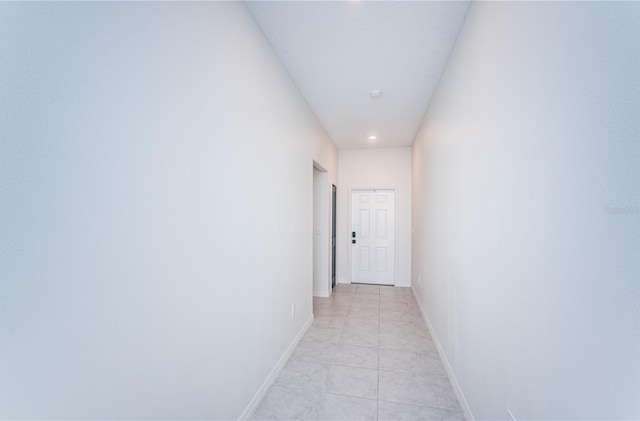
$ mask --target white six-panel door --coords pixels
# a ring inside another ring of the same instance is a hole
[[[351,282],[391,285],[395,284],[395,195],[393,190],[379,190],[352,190],[351,207],[351,229],[350,233],[351,247]]]

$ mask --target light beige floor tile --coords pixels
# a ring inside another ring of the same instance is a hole
[[[436,390],[441,389],[445,389],[450,388],[452,391],[450,380],[446,377],[440,377],[432,376],[430,375],[431,380],[433,385]]]
[[[394,334],[405,334],[409,335],[414,334],[416,330],[416,326],[412,322],[408,321],[402,321],[388,320],[384,319],[380,321],[380,331],[385,333]]]
[[[289,361],[297,361],[321,363],[325,363],[329,361],[335,353],[338,345],[325,342],[305,341],[301,341],[293,352]]]
[[[443,410],[454,412],[461,412],[460,406],[458,402],[457,398],[448,397],[440,397],[439,395],[438,400],[439,407]]]
[[[354,294],[352,293],[335,293],[337,294],[333,294],[330,298],[328,298],[329,302],[334,303],[350,302],[354,299]]]
[[[379,290],[381,295],[395,295],[404,296],[404,288],[396,287],[385,286],[381,286]]]
[[[339,309],[323,307],[319,307],[321,308],[314,308],[314,316],[341,316],[345,317],[348,315],[349,311],[349,307],[344,307]]]
[[[371,319],[361,318],[350,316],[348,316],[344,324],[344,328],[356,329],[367,330],[372,330],[377,332],[379,328],[379,322],[377,318]]]
[[[350,292],[346,293],[336,293],[332,294],[332,297],[328,299],[330,300],[347,301],[352,301],[354,298],[354,294],[353,292]]]
[[[323,305],[329,303],[329,298],[317,297],[313,297],[313,302],[314,306],[317,305]]]
[[[307,332],[303,337],[301,341],[313,341],[322,342],[337,343],[340,337],[342,329],[339,328],[329,327],[318,325],[312,325]]]
[[[344,307],[350,307],[353,303],[353,299],[343,299],[341,300],[337,300],[332,303],[329,307],[331,308]]]
[[[382,333],[381,331],[379,341],[380,348],[401,350],[417,352],[423,352],[437,356],[437,351],[433,342],[427,338],[413,334],[409,335],[400,333]]]
[[[380,295],[380,302],[383,303],[389,303],[393,302],[400,303],[407,303],[407,301],[405,297],[401,295]]]
[[[368,302],[380,302],[380,296],[379,294],[367,293],[356,293],[354,296],[353,301],[357,303]]]
[[[315,326],[319,326],[337,328],[342,328],[346,321],[346,316],[314,316],[314,320],[313,325]]]
[[[378,406],[378,421],[441,421],[441,411],[438,409],[429,407],[384,401],[380,400]]]
[[[380,306],[379,302],[365,301],[354,301],[351,305],[351,310],[360,310],[364,311],[369,310],[374,310],[379,311],[380,307]]]
[[[370,307],[366,308],[360,307],[352,307],[347,315],[350,317],[359,318],[374,319],[378,319],[380,311],[377,307]]]
[[[426,323],[425,320],[422,316],[421,314],[411,314],[411,321],[417,324],[424,324],[426,327]]]
[[[412,314],[416,314],[421,316],[422,314],[420,311],[420,306],[416,303],[409,301],[407,301],[407,305],[409,308],[409,312]]]
[[[409,303],[407,303],[408,309],[410,314],[414,316],[417,316],[422,317],[422,314],[419,306],[415,304]]]
[[[379,399],[387,401],[428,406],[438,409],[439,403],[438,398],[429,380],[428,376],[408,373],[403,373],[383,371],[379,371]]]
[[[353,396],[372,399],[377,399],[378,389],[378,370],[350,367],[335,365],[331,365],[327,374],[326,383],[326,391],[330,393]]]
[[[379,305],[380,301],[380,295],[364,294],[362,295],[358,295],[354,296],[352,303],[352,305]]]
[[[434,391],[438,399],[438,404],[441,409],[454,412],[460,412],[461,410],[457,398],[453,389],[448,381],[446,382],[438,383],[433,385]]]
[[[377,418],[377,400],[371,399],[326,393],[319,397],[320,403],[319,407],[313,412],[313,418],[317,420],[334,420],[339,421],[350,420],[375,421]]]
[[[413,322],[415,326],[416,327],[415,332],[418,336],[422,336],[427,338],[431,340],[431,335],[427,327],[424,323],[416,323],[415,321]]]
[[[431,358],[426,359],[426,363],[428,368],[429,374],[435,377],[444,378],[448,383],[448,376],[445,368],[440,358],[439,357],[431,356]]]
[[[289,361],[273,384],[277,386],[287,387],[310,390],[323,390],[329,368],[327,364],[294,360]]]
[[[340,344],[349,345],[363,346],[370,347],[378,347],[379,343],[379,336],[377,331],[369,330],[358,329],[348,328],[343,328],[339,341]]]
[[[252,420],[304,420],[314,418],[315,414],[315,410],[321,403],[318,393],[313,391],[283,387],[273,386],[267,393],[253,415]]]
[[[300,342],[292,354],[290,361],[295,361],[332,364],[375,369],[378,369],[378,349],[375,347],[368,347],[348,345],[342,345],[320,342],[307,341],[309,342]]]
[[[440,378],[440,379],[432,381],[433,389],[436,393],[436,395],[446,397],[456,398],[456,395],[451,386],[451,382],[449,382],[449,379],[444,379]]]
[[[442,418],[443,421],[466,421],[466,419],[462,411],[453,411],[441,410]]]
[[[348,312],[351,308],[352,304],[335,304],[331,303],[333,304],[325,305],[318,308],[321,310],[327,311],[331,311],[334,315],[338,315],[342,316],[346,312],[348,315]]]
[[[398,311],[383,309],[381,307],[380,314],[380,320],[395,321],[405,321],[409,322],[412,320],[410,314],[406,311]]]
[[[413,316],[418,316],[422,317],[421,307],[416,304],[409,301],[407,303],[409,310],[410,314],[415,315]]]
[[[441,419],[456,421],[464,418],[419,307],[409,289],[370,285],[338,285],[334,290],[331,298],[313,297],[315,321],[294,351],[289,361],[259,406],[253,419],[306,419],[323,420],[344,419],[355,420],[360,419],[375,420],[378,414],[380,420]]]
[[[379,370],[413,373],[425,375],[430,375],[427,362],[431,358],[424,354],[406,351],[387,349],[380,349],[379,356]]]
[[[398,302],[381,302],[380,305],[380,310],[383,311],[396,311],[403,312],[408,314],[409,312],[409,308],[407,304],[406,303]]]
[[[330,357],[328,362],[335,364],[374,369],[378,369],[378,347],[367,347],[341,344],[336,346],[335,352]]]

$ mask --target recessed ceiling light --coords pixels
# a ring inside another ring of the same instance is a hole
[[[381,97],[382,93],[382,91],[380,90],[373,90],[369,92],[372,99],[377,99]]]
[[[377,138],[377,136],[371,135],[373,136],[369,136],[368,139],[371,140],[376,140]]]

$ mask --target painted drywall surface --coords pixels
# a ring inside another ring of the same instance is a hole
[[[350,282],[349,250],[351,246],[349,234],[350,218],[350,203],[349,190],[355,188],[396,188],[397,219],[396,268],[397,277],[396,286],[411,286],[411,280],[411,147],[403,148],[391,148],[347,150],[340,150],[338,155],[340,182],[337,192],[337,210],[338,214],[337,235],[337,281],[343,283]]]
[[[338,151],[335,145],[328,136],[318,121],[313,127],[314,131],[325,133],[325,136],[319,136],[313,139],[312,144],[312,153],[314,161],[322,167],[329,175],[329,184],[333,184],[337,185],[338,181]],[[331,186],[329,186],[329,190],[331,190]]]
[[[640,216],[640,25],[640,3],[478,2],[472,5],[452,56],[413,147],[413,281],[476,419],[506,419],[507,408],[519,419],[640,419]]]
[[[322,160],[314,151],[329,140],[241,3],[4,3],[0,5],[0,269],[0,418],[233,419],[238,417],[312,312],[312,160]],[[297,302],[297,315],[291,316],[291,302]]]

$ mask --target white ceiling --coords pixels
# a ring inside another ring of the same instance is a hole
[[[383,1],[372,2],[352,1],[246,1],[247,6],[286,69],[339,149],[406,146],[411,144],[444,68],[470,3],[466,1],[429,1],[407,2]],[[381,98],[372,101],[368,92],[375,89],[383,91]],[[367,139],[373,134],[378,138],[374,143]]]

